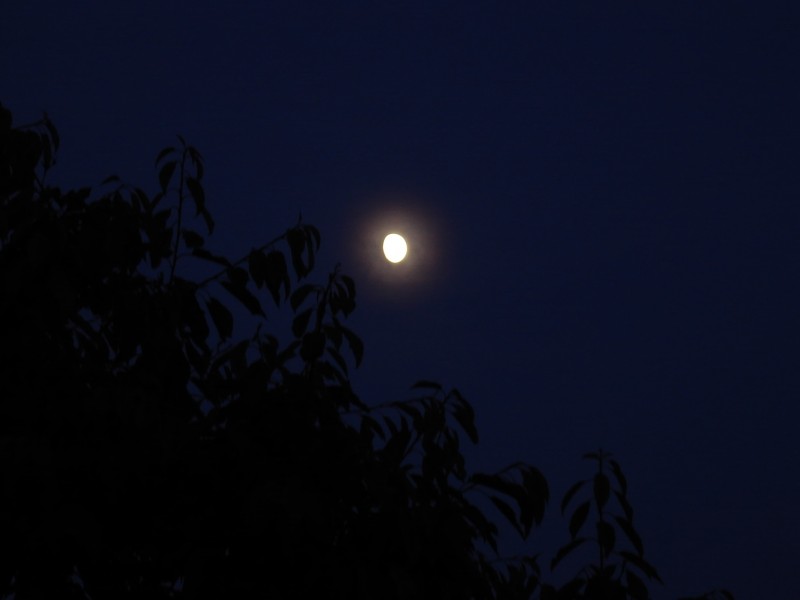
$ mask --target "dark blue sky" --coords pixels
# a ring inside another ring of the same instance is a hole
[[[7,4],[0,24],[0,99],[22,123],[48,111],[63,135],[56,181],[66,186],[98,183],[109,173],[154,189],[153,157],[179,132],[204,153],[207,166],[207,195],[219,229],[211,244],[230,256],[242,254],[294,224],[299,211],[323,233],[319,278],[339,260],[359,285],[359,306],[350,323],[366,342],[365,364],[353,379],[370,404],[405,396],[414,379],[436,379],[459,388],[476,407],[482,439],[473,463],[487,470],[521,458],[541,467],[559,498],[568,484],[589,472],[579,455],[600,446],[613,452],[626,470],[648,556],[669,585],[660,599],[729,586],[740,599],[792,597],[800,553],[800,452],[797,445],[800,387],[800,9],[759,2],[543,2],[253,2],[232,7],[220,2],[62,2],[29,0]],[[390,227],[401,228],[411,241],[411,263],[390,271],[374,242]],[[554,549],[547,530],[541,545]]]

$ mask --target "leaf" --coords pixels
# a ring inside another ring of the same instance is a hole
[[[630,570],[626,570],[626,579],[629,593],[633,600],[649,600],[649,592],[644,582],[634,573]]]
[[[597,473],[594,478],[594,497],[599,510],[602,510],[608,500],[610,492],[610,483],[607,476],[602,473]]]
[[[201,247],[204,243],[204,238],[196,232],[186,229],[182,229],[182,235],[187,247],[191,249]]]
[[[596,526],[597,530],[597,539],[600,547],[603,553],[603,556],[608,557],[614,548],[616,539],[615,531],[612,525],[604,521],[599,521]]]
[[[655,568],[648,562],[642,558],[632,553],[625,551],[619,551],[618,555],[641,570],[648,578],[662,583],[662,581]]]
[[[214,298],[211,298],[206,304],[212,320],[219,334],[222,342],[231,337],[233,329],[233,317],[229,310],[218,300]]]
[[[588,538],[578,538],[573,540],[558,550],[555,557],[552,559],[550,567],[552,570],[565,558],[573,551],[588,540]]]
[[[587,501],[577,507],[570,520],[569,527],[569,531],[572,538],[574,539],[578,532],[585,522],[588,516],[590,508],[590,502]]]
[[[303,263],[302,255],[305,248],[305,237],[300,229],[295,228],[289,230],[286,235],[290,250],[291,258],[294,270],[299,280],[308,273],[304,261]]]
[[[157,166],[159,162],[169,154],[176,151],[175,147],[166,147],[160,151],[155,160],[155,165]]]
[[[360,366],[363,358],[364,350],[363,341],[352,331],[345,327],[342,326],[339,328],[347,340],[355,361],[356,367]]]
[[[107,177],[101,182],[101,185],[105,185],[111,183],[116,183],[120,182],[120,178],[116,175],[112,175]]]
[[[170,161],[164,165],[161,169],[159,173],[159,180],[162,192],[166,193],[169,183],[175,171],[177,165],[177,161]]]
[[[247,308],[253,315],[265,316],[262,308],[257,298],[240,282],[234,282],[226,280],[221,281],[221,285]]]
[[[266,256],[264,266],[265,269],[264,274],[266,286],[272,295],[276,304],[280,303],[280,290],[283,285],[284,291],[284,297],[287,298],[290,293],[291,284],[285,258],[281,252],[275,251],[271,251]]]
[[[45,113],[44,124],[51,137],[55,151],[59,149],[60,143],[60,137],[57,130],[54,125]]]
[[[298,308],[312,292],[319,290],[319,286],[314,284],[304,284],[296,289],[291,295],[290,302],[292,309],[296,311]]]
[[[549,490],[546,478],[538,469],[528,465],[522,468],[523,486],[526,492],[526,502],[523,506],[523,522],[527,523],[528,531],[532,524],[528,515],[529,513],[538,525],[543,521],[547,501],[549,500]]]
[[[560,509],[563,516],[567,506],[571,500],[574,496],[586,482],[586,480],[582,480],[572,485],[565,494],[561,503]]]
[[[478,433],[474,423],[474,410],[470,404],[465,401],[457,403],[453,409],[453,416],[461,427],[467,434],[471,442],[474,444],[478,444]]]
[[[625,496],[616,491],[615,490],[615,495],[622,508],[625,513],[626,517],[631,522],[633,518],[633,509]]]
[[[629,520],[616,516],[614,518],[618,525],[622,530],[633,545],[639,556],[643,556],[643,550],[644,550],[642,541],[640,537]]]
[[[213,254],[207,250],[202,248],[192,248],[192,255],[196,257],[228,267],[232,266],[231,265],[230,261],[226,258],[222,256],[218,256]]]
[[[513,526],[522,537],[526,537],[524,532],[518,521],[514,511],[508,503],[495,496],[490,496],[490,500]]]
[[[253,281],[258,289],[262,288],[266,280],[266,276],[268,268],[266,258],[262,252],[258,250],[252,250],[248,256],[248,270]],[[275,299],[276,305],[279,301],[279,297]]]
[[[428,380],[419,380],[411,386],[411,389],[431,389],[437,391],[442,391],[443,387],[439,383]]]
[[[308,308],[294,317],[292,325],[292,331],[296,338],[302,337],[306,330],[314,308]]]
[[[617,461],[612,459],[608,461],[620,487],[620,490],[623,495],[627,495],[627,481]]]
[[[304,335],[302,341],[301,356],[305,361],[310,362],[315,360],[322,356],[326,342],[326,336],[321,332],[313,331]]]
[[[356,295],[356,289],[354,280],[350,277],[346,275],[341,275],[340,279],[345,285],[347,289],[350,298],[354,299]]]
[[[196,211],[196,215],[199,215],[205,211],[205,195],[203,187],[198,180],[192,177],[188,177],[186,180],[187,187],[195,203]]]
[[[201,214],[206,224],[209,234],[213,233],[215,225],[215,223],[209,212],[205,209]]]

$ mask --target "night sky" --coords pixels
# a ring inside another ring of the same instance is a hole
[[[339,262],[358,284],[358,308],[348,323],[366,341],[365,361],[353,378],[357,393],[370,404],[407,397],[409,384],[424,377],[457,387],[475,405],[481,442],[467,453],[475,468],[490,470],[523,459],[543,469],[554,495],[540,540],[535,533],[530,544],[549,553],[567,539],[566,523],[557,519],[557,502],[570,483],[592,472],[580,455],[600,447],[614,453],[628,476],[636,519],[648,556],[668,585],[656,597],[672,598],[726,586],[741,599],[794,598],[800,553],[800,454],[796,435],[800,408],[800,9],[762,2],[306,2],[298,0],[233,4],[204,1],[30,1],[5,3],[0,20],[0,99],[21,123],[35,121],[45,109],[61,132],[62,148],[52,182],[66,187],[98,184],[111,173],[155,192],[154,155],[181,134],[205,155],[207,203],[219,226],[209,246],[235,258],[276,236],[302,217],[323,233],[317,281]],[[395,229],[409,238],[409,260],[393,268],[380,255],[380,238]]]

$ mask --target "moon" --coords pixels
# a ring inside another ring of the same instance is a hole
[[[383,244],[383,250],[387,260],[393,263],[398,263],[405,258],[408,250],[406,241],[400,234],[392,233],[385,237]]]

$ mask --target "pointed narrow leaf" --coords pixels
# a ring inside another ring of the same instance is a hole
[[[590,508],[590,502],[587,501],[577,507],[570,520],[569,527],[570,536],[574,539],[586,520],[588,516]]]
[[[650,579],[662,582],[662,581],[655,568],[648,562],[642,558],[632,553],[625,551],[621,551],[617,553],[627,561],[637,567],[641,571]]]
[[[177,161],[172,161],[167,163],[163,166],[159,172],[159,180],[162,191],[166,192],[170,181],[175,171],[177,165]]]
[[[155,161],[155,165],[157,166],[159,162],[169,154],[175,151],[175,147],[167,147],[163,149],[162,149],[157,156]]]
[[[644,550],[642,541],[639,535],[635,530],[630,521],[616,515],[614,518],[620,528],[633,545],[638,555],[643,557],[643,552]]]
[[[364,347],[363,342],[357,335],[347,328],[342,326],[340,329],[347,341],[355,361],[356,367],[359,367],[362,361],[364,352]]]
[[[552,559],[550,567],[552,570],[565,558],[573,551],[588,540],[588,538],[578,538],[573,540],[558,550],[555,557]]]
[[[184,241],[186,245],[189,249],[200,248],[204,243],[204,238],[200,235],[193,231],[187,229],[183,229],[182,234]]]
[[[599,521],[597,524],[597,540],[604,557],[608,557],[614,548],[616,539],[615,531],[612,525],[605,521]]]
[[[314,284],[304,284],[296,289],[291,295],[290,302],[292,309],[296,311],[298,308],[312,292],[319,290],[319,286]]]
[[[610,483],[607,476],[602,473],[597,473],[594,478],[594,497],[599,510],[604,507],[608,500],[610,492]]]
[[[231,265],[230,261],[226,258],[222,256],[218,256],[213,254],[207,250],[202,248],[192,248],[192,255],[196,257],[228,267]]]
[[[649,592],[645,583],[634,573],[629,568],[626,572],[626,579],[629,593],[633,600],[649,600]]]
[[[494,504],[522,537],[526,537],[524,532],[518,521],[514,511],[508,503],[495,496],[490,496],[490,499]]]
[[[296,338],[302,337],[306,331],[313,309],[309,308],[296,315],[292,324],[292,331]]]
[[[474,411],[468,403],[460,403],[455,405],[453,411],[453,416],[461,427],[467,434],[471,442],[474,444],[478,444],[478,433],[474,423]]]
[[[611,459],[609,463],[620,487],[620,490],[623,495],[627,495],[627,481],[617,461]]]
[[[229,310],[218,300],[214,298],[210,298],[207,305],[211,318],[219,334],[222,341],[231,337],[233,329],[233,317]]]
[[[572,485],[565,494],[562,500],[560,508],[562,516],[565,511],[567,506],[571,500],[574,496],[587,481],[588,480],[582,480]]]
[[[625,496],[616,491],[615,490],[615,495],[621,507],[622,507],[628,521],[632,521],[633,517],[633,509]]]
[[[432,389],[438,391],[442,391],[443,387],[439,383],[428,380],[419,380],[411,386],[411,389]]]
[[[199,215],[205,211],[205,195],[203,187],[198,180],[192,177],[188,177],[186,180],[187,187],[195,203],[196,211],[196,215]]]
[[[256,297],[251,292],[247,290],[245,286],[240,283],[236,283],[224,280],[220,282],[222,286],[238,300],[254,315],[265,316],[262,308]]]

